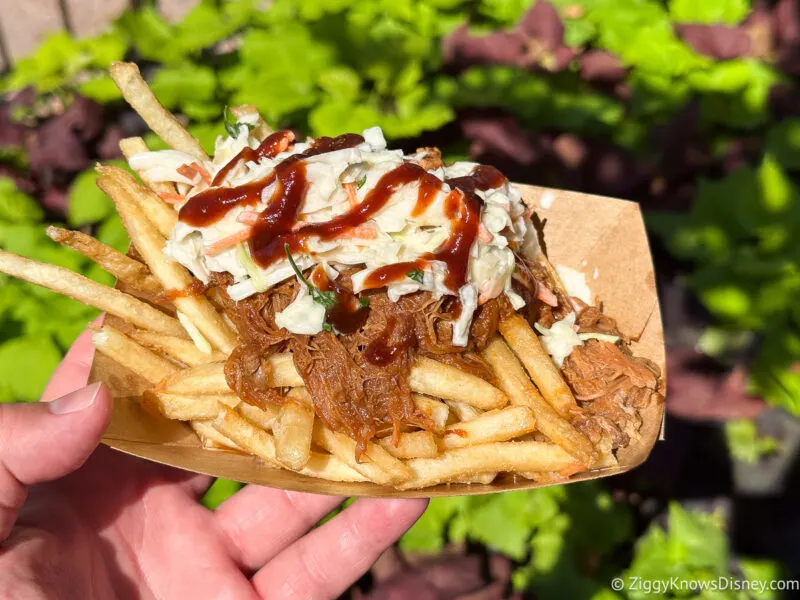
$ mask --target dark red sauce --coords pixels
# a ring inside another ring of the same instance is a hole
[[[240,161],[250,161],[257,162],[264,158],[272,158],[280,153],[282,145],[285,140],[291,141],[293,134],[285,129],[271,134],[263,140],[259,146],[255,149],[249,147],[245,147],[216,174],[212,182],[212,186],[220,186],[226,177]]]
[[[421,177],[419,187],[417,201],[411,213],[411,217],[416,217],[424,213],[435,199],[442,186],[442,180],[429,173],[427,173]]]
[[[406,277],[408,273],[415,270],[424,268],[425,264],[424,260],[416,260],[418,261],[404,262],[386,265],[376,269],[365,278],[363,285],[364,289],[374,289],[379,288]]]
[[[407,348],[414,343],[416,339],[412,331],[404,331],[403,335],[400,339],[394,340],[397,321],[395,317],[389,317],[387,321],[386,327],[379,337],[372,341],[365,350],[364,355],[367,361],[378,366],[386,366],[392,362]]]
[[[339,332],[345,334],[351,334],[363,327],[369,315],[369,307],[361,306],[358,297],[349,290],[341,285],[336,279],[330,280],[321,266],[317,266],[313,270],[309,279],[312,284],[322,291],[334,291],[336,299],[336,305],[327,311],[326,321]]]

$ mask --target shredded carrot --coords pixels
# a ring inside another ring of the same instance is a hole
[[[558,302],[557,296],[549,289],[545,286],[540,284],[539,283],[536,297],[543,302],[548,305],[552,307],[557,306]]]
[[[342,239],[375,239],[377,236],[377,226],[373,223],[364,223],[348,230],[338,235]]]
[[[199,174],[203,181],[210,185],[212,183],[212,179],[209,173],[197,162],[193,162],[190,166],[196,172]]]
[[[159,192],[157,195],[166,202],[170,204],[183,204],[186,200],[186,196],[180,194],[169,192]]]
[[[260,213],[253,211],[242,211],[236,219],[237,222],[249,225],[255,225],[258,221]]]
[[[501,290],[501,282],[498,280],[490,280],[482,288],[478,298],[478,305],[482,305],[491,299],[497,297]]]
[[[481,223],[479,226],[478,238],[485,244],[491,243],[495,236]]]
[[[203,251],[204,255],[209,256],[215,255],[237,244],[248,240],[252,233],[252,228],[247,228],[225,237],[205,247]]]
[[[347,194],[350,207],[354,207],[358,204],[357,191],[356,184],[352,182],[342,184],[343,187]]]
[[[177,169],[177,173],[189,179],[194,183],[198,175],[198,174],[191,165],[182,165]]]

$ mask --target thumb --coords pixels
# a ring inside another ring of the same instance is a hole
[[[81,466],[98,445],[111,416],[111,399],[108,391],[98,383],[75,391],[50,402],[27,404],[0,404],[0,544],[8,537],[17,514],[26,497],[26,486],[63,477]]]

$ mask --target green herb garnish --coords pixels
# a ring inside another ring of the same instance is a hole
[[[414,269],[406,274],[407,277],[419,283],[419,284],[423,284],[424,278],[424,271],[420,269]]]
[[[324,331],[332,332],[333,328],[331,324],[329,323],[323,323],[322,327]]]
[[[320,290],[306,279],[296,264],[291,254],[289,245],[287,242],[284,247],[287,257],[293,270],[301,282],[305,283],[313,300],[327,309],[333,308],[336,304],[336,294],[332,291],[324,291]]]
[[[228,106],[225,106],[224,111],[224,126],[226,131],[230,137],[238,137],[241,131],[241,127],[247,127],[248,131],[255,127],[251,124],[239,122],[231,112]]]
[[[362,308],[368,308],[370,305],[370,298],[368,297],[363,297],[359,298],[359,306]]]
[[[367,178],[366,174],[365,174],[360,178],[358,179],[357,184],[357,189],[361,189],[366,182]]]

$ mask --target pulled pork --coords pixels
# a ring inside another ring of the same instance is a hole
[[[581,409],[580,413],[574,416],[572,424],[602,450],[609,450],[628,445],[631,439],[635,439],[642,424],[638,411],[648,405],[652,398],[660,398],[659,387],[660,369],[653,363],[645,359],[633,357],[625,344],[620,347],[607,341],[589,340],[578,347],[565,359],[562,371]]]
[[[329,428],[348,435],[356,441],[359,456],[365,450],[367,441],[389,428],[396,436],[405,425],[430,429],[433,423],[415,407],[408,382],[410,370],[417,355],[429,356],[494,383],[493,371],[478,353],[496,333],[501,313],[501,299],[492,300],[480,307],[473,320],[469,345],[465,348],[452,345],[452,322],[457,318],[458,302],[451,298],[434,299],[427,291],[404,296],[395,303],[384,293],[371,293],[367,318],[361,328],[350,334],[323,332],[313,336],[295,335],[277,327],[274,316],[291,303],[301,285],[294,278],[264,293],[257,294],[238,302],[231,300],[224,288],[231,283],[229,275],[215,275],[213,281],[219,302],[238,330],[241,342],[228,359],[225,371],[228,384],[243,400],[257,405],[284,402],[284,394],[269,386],[269,357],[276,352],[291,351],[295,365],[313,400],[316,413]],[[393,359],[385,364],[375,365],[367,355],[377,343],[393,350]],[[351,292],[350,269],[343,269],[336,281],[339,288]]]

